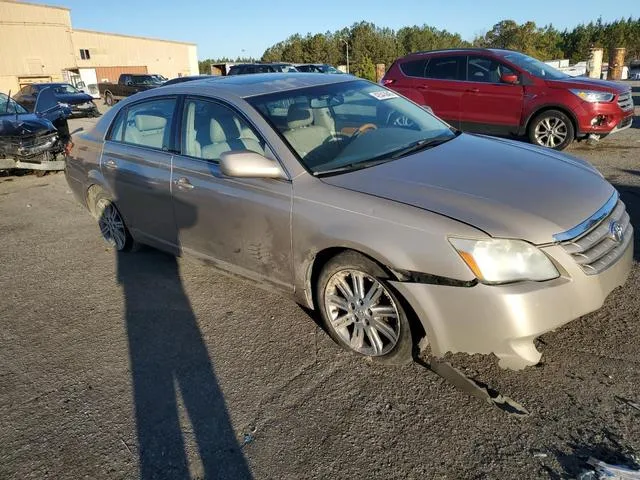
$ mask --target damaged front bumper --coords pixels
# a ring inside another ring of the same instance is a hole
[[[57,133],[51,133],[46,135],[33,136],[29,137],[11,136],[0,138],[0,169],[20,169],[43,170],[64,170],[65,166],[64,146],[61,141]]]
[[[619,260],[604,271],[596,275],[586,275],[572,258],[558,245],[545,248],[546,252],[562,266],[565,273],[557,279],[544,282],[522,282],[505,285],[487,285],[478,283],[470,286],[458,286],[396,281],[390,282],[410,304],[424,326],[433,354],[438,358],[449,352],[494,354],[500,359],[500,366],[517,370],[540,362],[541,354],[534,345],[535,338],[600,308],[609,294],[626,281],[633,263],[633,241],[631,240]]]

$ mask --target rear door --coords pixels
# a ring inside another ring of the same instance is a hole
[[[469,55],[467,65],[467,81],[463,82],[465,87],[462,99],[461,119],[461,126],[463,130],[492,134],[503,134],[516,133],[520,126],[523,104],[523,85],[506,83],[501,80],[501,76],[505,74],[518,74],[513,69],[491,57],[479,55]]]
[[[431,107],[435,114],[456,128],[460,127],[460,113],[463,96],[466,88],[464,80],[466,79],[466,55],[461,55],[432,56],[427,65],[425,75],[427,79],[427,88],[424,93],[425,104]]]
[[[101,170],[106,181],[127,224],[134,235],[142,241],[170,251],[175,251],[178,243],[170,188],[172,148],[172,125],[177,102],[176,97],[159,97],[133,104],[122,110],[110,128],[103,150],[101,161]]]
[[[172,186],[174,207],[181,246],[186,251],[211,260],[223,269],[261,280],[265,280],[288,291],[292,289],[291,238],[290,222],[292,199],[292,186],[289,180],[250,178],[230,178],[221,173],[219,163],[221,154],[230,151],[250,150],[274,158],[269,148],[256,129],[234,108],[220,101],[198,97],[186,97],[181,124],[181,153],[173,158]]]
[[[426,94],[429,87],[428,82],[425,77],[425,74],[428,61],[427,57],[411,59],[402,62],[398,62],[396,73],[392,81],[388,86],[404,96],[421,105],[427,105]]]

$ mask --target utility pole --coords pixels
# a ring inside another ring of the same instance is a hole
[[[349,67],[349,46],[348,41],[342,38],[340,39],[346,46],[346,66],[347,74],[350,72]]]

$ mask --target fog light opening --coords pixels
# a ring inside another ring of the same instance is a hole
[[[591,125],[595,127],[596,126],[601,126],[607,123],[607,117],[604,115],[598,115],[591,120]]]

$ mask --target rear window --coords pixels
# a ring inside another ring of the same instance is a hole
[[[452,80],[466,80],[466,57],[462,55],[460,56],[455,56],[435,57],[431,59],[426,69],[426,77],[435,79]]]
[[[405,62],[400,64],[400,68],[403,73],[408,76],[419,77],[424,77],[428,59],[424,58],[421,59],[413,60]]]

